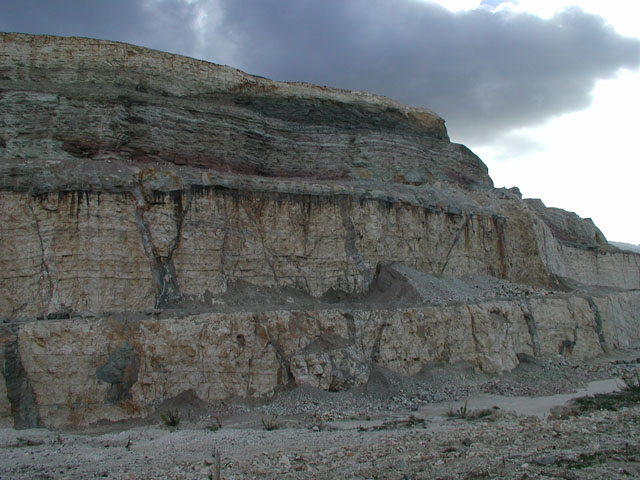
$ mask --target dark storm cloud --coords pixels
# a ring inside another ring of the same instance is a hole
[[[317,1],[273,0],[247,1],[223,0],[224,26],[240,47],[243,67],[252,72],[282,80],[298,80],[380,93],[410,104],[425,106],[443,115],[454,138],[479,144],[516,127],[535,125],[556,115],[588,107],[595,80],[612,76],[622,67],[636,68],[640,63],[640,41],[621,37],[599,17],[574,8],[547,20],[531,15],[502,11],[495,14],[485,10],[452,13],[437,5],[418,1],[334,0]]]
[[[547,20],[532,15],[482,10],[452,13],[439,6],[418,0],[190,0],[102,1],[79,0],[47,1],[25,0],[12,2],[0,0],[0,30],[87,36],[118,40],[229,64],[249,72],[281,80],[296,80],[379,93],[409,104],[430,108],[445,117],[452,139],[477,144],[487,142],[514,128],[538,124],[556,115],[588,107],[591,101],[590,93],[597,79],[611,77],[622,67],[633,68],[640,66],[640,41],[619,36],[603,19],[574,8]],[[199,11],[209,17],[200,16],[200,28],[196,28]]]

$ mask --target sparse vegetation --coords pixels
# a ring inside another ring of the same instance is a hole
[[[181,420],[178,409],[172,410],[170,409],[165,412],[160,414],[160,417],[167,427],[177,427],[180,423]]]
[[[635,371],[624,374],[621,378],[623,384],[620,391],[577,398],[571,403],[573,404],[570,408],[570,412],[564,414],[580,415],[600,410],[605,410],[616,411],[622,407],[629,406],[640,403],[640,370]]]
[[[222,428],[222,425],[218,417],[215,417],[215,421],[208,424],[207,423],[206,429],[211,430],[209,431],[215,432]]]
[[[477,420],[477,419],[490,417],[496,413],[496,411],[500,408],[496,407],[489,409],[472,410],[468,408],[467,400],[463,405],[457,409],[449,408],[444,415],[452,419],[455,418],[471,420]]]
[[[273,413],[269,419],[262,418],[261,421],[263,428],[268,431],[276,430],[276,429],[280,428],[278,421],[278,415]]]
[[[454,407],[450,407],[445,414],[447,417],[452,418],[458,418],[463,419],[467,418],[470,412],[469,411],[467,401],[465,401],[464,405],[456,409],[452,408]]]

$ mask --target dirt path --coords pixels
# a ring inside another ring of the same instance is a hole
[[[505,411],[512,412],[518,415],[528,415],[535,416],[542,419],[549,415],[550,410],[554,407],[563,405],[571,400],[582,396],[613,392],[619,389],[621,381],[617,379],[608,379],[591,382],[585,388],[577,390],[575,393],[536,397],[491,395],[483,394],[471,398],[467,401],[461,401],[455,402],[446,408],[442,406],[433,409],[433,413],[442,415],[449,408],[458,409],[463,407],[465,403],[469,409],[488,409],[496,406]],[[427,409],[424,414],[429,414]],[[423,413],[422,408],[419,413]]]

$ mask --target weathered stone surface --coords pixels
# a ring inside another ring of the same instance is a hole
[[[593,223],[591,219],[583,219],[573,212],[569,212],[558,208],[547,208],[540,199],[525,199],[525,203],[540,217],[551,230],[554,237],[559,241],[566,244],[588,248],[608,247],[606,239],[602,233]]]
[[[564,245],[559,245],[557,250],[561,260],[562,268],[557,273],[562,276],[576,279],[583,283],[592,285],[607,286],[629,289],[640,289],[640,255],[635,253],[616,250],[600,250],[576,248]]]
[[[374,179],[390,182],[427,183],[435,178],[485,187],[492,186],[486,168],[478,158],[466,148],[449,142],[442,119],[430,111],[405,106],[389,99],[362,92],[356,93],[301,84],[283,83],[252,76],[231,68],[120,43],[77,38],[1,34],[2,56],[0,84],[4,91],[0,101],[3,111],[1,126],[5,147],[0,150],[0,158],[87,158],[159,161],[193,165],[217,171],[268,176],[362,179]]]
[[[1,416],[1,423],[6,425],[8,419],[13,418],[13,425],[17,428],[35,428],[40,426],[40,417],[35,401],[34,394],[22,362],[17,335],[14,328],[4,327],[0,333],[2,368],[2,375],[4,379],[0,392],[4,394],[2,398],[6,398],[8,402],[2,402]]]
[[[347,340],[341,337],[322,335],[293,356],[290,362],[291,373],[297,384],[308,384],[325,390],[334,391],[346,390],[355,386],[365,384],[368,380],[371,368],[371,361],[369,355],[356,345],[355,339]]]
[[[78,192],[59,192],[34,196],[0,191],[0,202],[5,220],[1,222],[0,235],[3,246],[0,263],[3,272],[0,293],[1,310],[13,318],[26,318],[73,311],[116,311],[145,309],[152,306],[153,286],[149,261],[143,250],[139,231],[135,223],[135,203],[128,196],[94,194]]]
[[[40,418],[49,426],[92,423],[102,419],[114,420],[145,415],[165,399],[192,389],[203,400],[217,400],[235,396],[260,396],[272,394],[276,388],[293,383],[306,383],[328,389],[340,389],[366,383],[373,362],[404,375],[416,374],[433,363],[466,361],[487,372],[501,372],[517,366],[519,354],[551,356],[561,354],[573,362],[604,352],[603,337],[608,348],[621,348],[640,339],[640,318],[637,311],[640,292],[626,292],[590,299],[599,311],[598,316],[587,298],[559,295],[528,300],[528,310],[521,305],[524,300],[494,300],[471,304],[386,310],[343,310],[206,313],[181,317],[151,318],[61,319],[20,324],[18,334],[22,364],[37,403]],[[137,359],[137,377],[126,395],[114,401],[113,382],[130,364],[133,357]],[[104,367],[110,363],[119,365],[114,375],[107,375]],[[530,311],[534,323],[527,320],[523,311]]]
[[[146,195],[80,192],[49,193],[33,197],[14,192],[0,192],[10,221],[3,225],[0,236],[7,247],[0,255],[3,270],[1,308],[14,318],[27,318],[61,312],[103,312],[137,310],[175,303],[185,298],[205,302],[226,293],[229,282],[241,280],[268,287],[291,287],[318,298],[331,289],[355,294],[366,290],[374,276],[378,265],[398,262],[434,275],[484,274],[530,284],[547,285],[549,274],[530,235],[531,217],[516,211],[517,205],[501,205],[504,214],[477,206],[475,212],[435,211],[435,207],[372,199],[355,200],[344,192],[321,195],[240,191],[212,187],[153,193]]]
[[[96,369],[96,377],[100,380],[111,384],[111,388],[107,396],[108,401],[115,403],[131,399],[131,394],[130,389],[138,381],[139,360],[137,352],[125,341],[119,350],[113,351],[106,363]]]
[[[4,365],[0,391],[0,422],[18,426],[83,424],[148,415],[165,400],[190,390],[204,400],[271,395],[279,389],[304,383],[335,391],[364,384],[377,364],[404,375],[416,374],[434,363],[464,361],[485,372],[500,373],[516,367],[519,356],[563,356],[573,362],[640,341],[640,254],[613,248],[591,222],[534,201],[523,201],[517,189],[493,189],[484,164],[466,147],[449,142],[443,120],[434,113],[366,93],[271,81],[226,67],[119,43],[77,38],[0,34],[0,318],[0,357]]]

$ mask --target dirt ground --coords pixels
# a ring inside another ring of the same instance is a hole
[[[0,430],[0,479],[216,479],[254,479],[275,478],[318,479],[531,479],[536,478],[595,479],[640,478],[640,403],[609,410],[586,412],[551,408],[565,404],[570,398],[614,390],[623,383],[615,378],[639,368],[640,351],[632,350],[597,359],[581,366],[569,365],[560,358],[545,360],[524,359],[516,370],[499,378],[476,373],[466,365],[436,366],[413,378],[403,378],[378,368],[367,385],[349,392],[331,393],[305,388],[284,392],[264,403],[251,405],[237,401],[208,405],[188,393],[165,403],[154,416],[143,421],[93,426],[83,430]],[[181,420],[177,427],[168,427],[159,415],[174,412]]]

